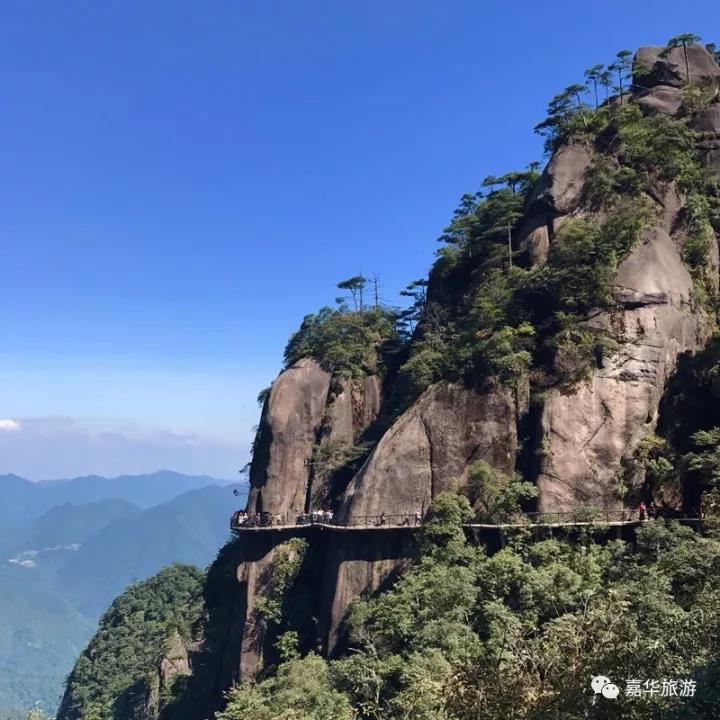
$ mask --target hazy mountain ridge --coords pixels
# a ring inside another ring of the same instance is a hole
[[[25,713],[37,702],[52,712],[60,698],[64,679],[95,629],[98,619],[115,596],[131,582],[149,577],[165,566],[179,561],[202,568],[210,562],[227,537],[229,517],[237,502],[227,481],[205,476],[187,476],[165,470],[147,475],[106,478],[91,476],[36,484],[14,475],[0,476],[0,524],[0,718]]]

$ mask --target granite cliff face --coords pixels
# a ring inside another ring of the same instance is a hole
[[[702,346],[710,328],[709,322],[696,311],[692,302],[692,280],[668,231],[661,226],[648,231],[642,242],[621,264],[615,280],[618,310],[599,314],[588,322],[610,333],[620,346],[592,375],[569,392],[556,389],[550,391],[544,405],[541,423],[542,468],[538,480],[540,507],[543,511],[562,511],[580,505],[614,508],[622,503],[617,491],[624,462],[629,461],[639,444],[655,427],[660,399],[680,353],[695,350]],[[630,479],[636,484],[643,482],[641,476]]]
[[[339,380],[335,389],[331,388],[331,375],[312,359],[303,359],[281,373],[270,389],[263,410],[250,472],[251,490],[247,507],[249,513],[271,513],[292,522],[302,513],[322,509],[330,499],[326,481],[313,467],[313,452],[327,443],[354,443],[377,417],[381,407],[382,385],[378,376],[368,376],[361,381]]]
[[[264,406],[252,464],[248,513],[273,513],[292,525],[300,514],[330,507],[341,521],[360,523],[369,516],[420,516],[439,492],[464,488],[470,465],[480,459],[508,475],[517,470],[539,487],[538,510],[563,511],[579,506],[622,507],[624,492],[643,487],[643,471],[632,460],[641,442],[655,429],[660,402],[680,356],[700,350],[716,327],[713,313],[698,299],[698,271],[709,288],[718,286],[718,237],[711,237],[704,266],[691,275],[686,261],[688,200],[674,178],[654,184],[649,193],[653,219],[613,273],[610,306],[588,312],[582,327],[606,338],[610,350],[598,353],[590,370],[572,382],[539,383],[530,372],[509,384],[490,376],[474,386],[455,380],[435,382],[406,407],[393,406],[394,378],[371,375],[353,381],[336,376],[308,357],[285,369],[273,385]],[[343,647],[343,624],[352,598],[379,590],[413,552],[413,532],[382,531],[343,535],[307,527],[246,535],[219,559],[214,572],[225,577],[225,592],[236,593],[223,610],[224,633],[215,642],[216,674],[211,684],[218,689],[253,676],[270,651],[272,637],[257,615],[265,581],[283,543],[296,536],[306,539],[310,559],[303,567],[303,582],[312,587],[315,642],[328,655]],[[562,226],[578,218],[601,222],[588,191],[588,176],[601,151],[589,141],[570,141],[557,149],[527,198],[523,215],[512,232],[512,245],[527,270],[547,265]],[[683,116],[689,101],[687,78],[709,100],[695,120],[697,146],[709,170],[720,170],[720,67],[703,47],[690,47],[687,70],[682,49],[641,48],[636,58],[645,68],[625,102],[636,104],[646,116]],[[471,273],[466,286],[450,290],[431,277],[428,295],[452,303],[473,282]],[[604,151],[608,163],[621,164],[613,147]],[[561,376],[563,357],[559,351],[550,362]]]
[[[434,497],[444,490],[459,490],[467,481],[467,468],[473,461],[481,459],[506,472],[513,472],[517,447],[517,420],[522,409],[517,407],[514,393],[509,388],[493,387],[480,392],[443,382],[430,387],[387,431],[367,461],[353,479],[341,499],[338,511],[341,519],[359,518],[383,514],[410,515],[426,510]]]
[[[620,346],[589,378],[570,391],[551,389],[545,402],[541,422],[542,466],[537,482],[540,490],[539,507],[546,511],[565,510],[577,505],[616,507],[623,504],[617,491],[619,480],[642,439],[652,432],[657,422],[658,406],[680,353],[694,352],[703,346],[714,326],[714,320],[695,302],[692,278],[682,259],[685,238],[679,228],[685,200],[672,182],[668,187],[658,188],[656,201],[661,208],[657,225],[646,231],[641,242],[620,265],[614,281],[615,310],[588,319],[588,325],[607,331]],[[642,90],[638,101],[645,111],[675,115],[683,110],[684,60],[680,47],[663,58],[659,48],[641,48],[636,58],[649,72],[640,79]],[[544,175],[545,184],[566,195],[568,187],[581,188],[589,164],[584,153],[561,151],[555,155]],[[691,82],[714,94],[715,100],[720,86],[720,70],[706,49],[696,46],[689,49],[688,56]],[[720,128],[720,104],[714,104],[702,113],[696,127],[703,132],[701,141],[707,164],[714,167],[718,160],[713,142]],[[717,282],[718,238],[712,239],[708,269]],[[560,207],[577,212],[582,203],[582,189],[571,193],[574,203],[560,203]],[[642,474],[624,479],[637,486],[643,482]],[[555,210],[559,203],[550,201],[547,205]]]
[[[284,371],[273,384],[264,406],[250,472],[251,492],[248,504],[248,513],[267,512],[284,515],[297,515],[304,512],[310,477],[310,461],[314,444],[320,429],[330,385],[330,374],[326,372],[313,360],[305,359]]]
[[[390,423],[349,482],[334,484],[318,474],[313,458],[323,444],[336,442],[357,443],[383,412],[383,404],[392,391],[376,376],[353,382],[335,380],[313,360],[304,359],[284,371],[274,383],[264,408],[252,466],[248,512],[264,511],[289,517],[330,506],[341,520],[355,523],[368,516],[422,514],[436,495],[446,489],[463,489],[469,466],[479,458],[508,474],[517,469],[522,433],[525,453],[537,457],[533,478],[539,488],[538,509],[557,512],[583,505],[618,508],[623,503],[618,483],[637,488],[643,484],[643,474],[630,462],[639,444],[655,428],[660,400],[680,354],[701,349],[715,325],[712,316],[697,302],[694,281],[683,260],[685,238],[682,221],[686,199],[672,180],[654,188],[655,221],[619,266],[613,281],[614,307],[588,314],[585,326],[612,339],[615,347],[586,376],[573,384],[545,388],[530,415],[528,377],[510,387],[489,379],[480,390],[444,380],[430,387]],[[524,214],[513,235],[513,243],[530,268],[545,265],[559,229],[570,219],[595,216],[587,194],[587,178],[598,151],[589,144],[572,142],[557,149],[529,196]],[[352,598],[378,589],[412,551],[412,540],[398,543],[384,534],[367,534],[359,546],[339,541],[317,550],[325,559],[325,569],[317,581],[321,605],[318,641],[330,653],[341,642],[343,618]],[[235,665],[226,678],[249,678],[262,661],[263,633],[252,621],[259,579],[270,567],[279,541],[244,539],[247,547],[234,573],[244,596]],[[659,48],[642,48],[636,56],[646,72],[636,80],[633,99],[646,114],[678,115],[685,111],[686,71],[682,48],[663,54]],[[714,97],[695,122],[699,145],[708,167],[717,169],[720,158],[720,106],[717,95],[720,69],[705,48],[691,47],[688,52],[690,82]],[[718,251],[715,237],[710,250],[707,272],[717,284]],[[327,542],[309,534],[311,544]]]

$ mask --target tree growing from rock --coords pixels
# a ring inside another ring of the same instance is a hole
[[[667,57],[672,50],[681,47],[683,51],[686,70],[686,82],[690,84],[690,72],[687,48],[692,45],[698,44],[702,39],[697,35],[692,33],[684,33],[674,36],[669,40],[663,53],[663,57]]]
[[[600,75],[598,81],[600,85],[602,85],[605,90],[605,101],[609,100],[610,92],[612,87],[613,75],[611,71],[607,67]]]
[[[632,68],[632,53],[628,50],[622,50],[617,53],[615,62],[608,66],[608,70],[617,73],[618,83],[616,88],[619,96],[621,106],[624,102],[624,95],[625,89],[630,80],[630,75]]]
[[[350,292],[353,302],[355,310],[362,312],[364,308],[363,297],[363,293],[368,281],[363,275],[357,275],[342,281],[337,284],[337,287],[342,290],[346,290]]]
[[[550,151],[555,149],[556,142],[568,133],[568,129],[574,127],[574,121],[578,116],[581,120],[583,126],[587,131],[588,127],[586,112],[587,107],[582,100],[582,94],[587,90],[586,86],[579,84],[574,84],[566,88],[552,99],[548,106],[548,114],[546,119],[537,125],[534,129],[538,134],[546,136],[546,149]]]
[[[601,83],[601,81],[605,68],[603,64],[597,64],[585,71],[585,77],[592,85],[596,110],[599,106],[599,101],[598,88]]]
[[[425,313],[427,305],[427,289],[428,283],[426,279],[422,278],[409,283],[399,294],[403,297],[410,298],[412,301],[410,307],[400,313],[399,318],[399,322],[405,327],[408,334],[412,334],[416,326],[422,319]]]

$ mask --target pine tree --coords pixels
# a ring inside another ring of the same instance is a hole
[[[603,64],[597,64],[585,71],[585,77],[592,84],[596,110],[599,106],[598,86],[600,83],[605,69]]]
[[[342,281],[337,284],[337,287],[342,290],[348,290],[351,294],[356,313],[358,311],[362,312],[364,308],[363,301],[363,291],[367,284],[367,279],[361,275],[357,275]]]
[[[663,56],[669,55],[670,51],[675,48],[682,47],[683,51],[686,69],[686,82],[690,84],[690,75],[689,62],[687,50],[688,46],[698,44],[701,40],[700,36],[692,33],[684,33],[673,37],[669,40],[665,49],[663,52]]]

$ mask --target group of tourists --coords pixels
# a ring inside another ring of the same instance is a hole
[[[240,511],[235,514],[234,523],[235,527],[248,527],[246,528],[277,526],[283,524],[283,516],[279,514],[263,513],[253,514],[249,514],[244,511]]]
[[[314,524],[333,524],[334,514],[331,510],[322,509],[322,510],[311,511],[310,513],[303,513],[297,517],[297,524],[301,525]]]
[[[280,526],[292,524],[300,525],[319,524],[333,524],[334,513],[330,510],[323,509],[299,515],[292,523],[288,522],[283,514],[274,514],[266,512],[251,514],[244,511],[239,511],[235,513],[233,520],[233,526],[247,528]]]

